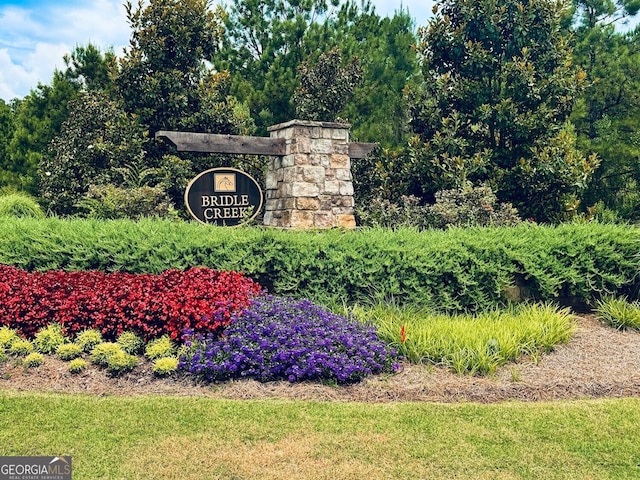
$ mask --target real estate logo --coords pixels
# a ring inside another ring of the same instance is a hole
[[[249,175],[242,171],[230,168],[215,168],[203,172],[196,176],[188,185],[185,192],[185,203],[190,214],[201,223],[225,226],[235,226],[249,221],[257,216],[263,206],[263,194],[257,182]]]
[[[4,456],[0,458],[0,480],[72,480],[72,461],[70,456],[52,457],[54,456]]]

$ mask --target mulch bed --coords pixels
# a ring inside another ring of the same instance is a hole
[[[384,402],[410,401],[455,402],[469,401],[487,403],[510,400],[533,401],[592,398],[640,397],[640,333],[632,331],[618,331],[604,325],[592,316],[576,317],[578,329],[568,345],[562,345],[536,363],[528,359],[502,367],[494,377],[458,376],[443,368],[434,366],[403,364],[399,374],[371,377],[356,385],[336,386],[310,382],[295,384],[283,381],[262,383],[251,380],[240,380],[210,385],[198,383],[189,378],[157,378],[153,376],[150,363],[144,362],[131,373],[118,377],[111,377],[103,370],[90,365],[85,372],[75,375],[68,372],[68,364],[49,356],[39,368],[27,369],[10,361],[0,365],[0,390],[49,392],[97,395],[131,396],[136,395],[191,396],[227,399],[284,399],[326,401]]]

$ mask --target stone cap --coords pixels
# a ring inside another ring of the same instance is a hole
[[[267,128],[268,132],[289,128],[294,126],[311,127],[331,128],[336,129],[348,129],[352,126],[348,123],[330,122],[314,121],[294,119],[290,121],[274,125]]]

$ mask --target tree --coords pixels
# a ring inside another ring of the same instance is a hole
[[[8,146],[14,130],[13,121],[13,112],[11,106],[7,104],[0,98],[0,187],[14,184],[13,173],[9,169],[9,155]]]
[[[116,60],[115,55],[111,49],[103,53],[99,48],[91,43],[86,46],[77,46],[70,54],[64,55],[63,59],[67,68],[63,72],[63,76],[70,81],[78,84],[82,90],[89,91],[109,91],[113,88],[112,79],[109,74],[110,69]]]
[[[329,5],[326,0],[236,0],[230,6],[225,21],[226,32],[220,56],[213,61],[217,69],[230,71],[233,81],[232,93],[249,104],[251,114],[264,133],[267,126],[294,118],[295,109],[291,101],[295,85],[295,73],[299,64],[309,56],[318,43],[311,46],[307,39],[319,36],[319,26],[328,13]],[[320,50],[334,46],[329,43]]]
[[[298,66],[299,86],[294,93],[293,101],[296,106],[296,112],[300,118],[317,121],[335,122],[340,120],[338,115],[344,108],[351,95],[362,79],[362,69],[356,56],[349,61],[345,63],[340,49],[336,47],[328,52],[321,54],[314,66],[304,62]]]
[[[92,185],[124,184],[122,169],[130,166],[140,169],[144,168],[144,148],[146,141],[145,127],[139,124],[135,117],[127,113],[114,101],[101,92],[84,92],[69,103],[69,115],[63,124],[59,135],[51,141],[49,154],[42,160],[39,171],[41,194],[48,208],[58,214],[66,215],[78,213],[80,201]]]
[[[596,171],[583,196],[583,202],[588,206],[599,204],[616,212],[624,218],[640,218],[640,83],[640,31],[622,32],[617,30],[640,10],[640,1],[575,1],[577,26],[575,30],[576,46],[574,50],[574,59],[586,72],[588,86],[573,112],[572,121],[576,124],[579,144],[584,151],[596,152],[601,161],[600,168]]]
[[[68,104],[81,90],[100,89],[109,83],[105,75],[107,64],[114,55],[109,53],[102,55],[97,48],[90,44],[86,47],[77,46],[70,55],[64,57],[66,69],[54,71],[52,82],[48,84],[40,84],[25,97],[16,101],[13,107],[14,114],[13,131],[6,148],[3,168],[6,173],[2,182],[27,191],[36,195],[39,181],[37,173],[39,165],[47,151],[49,142],[57,135],[68,114]]]
[[[227,74],[214,72],[206,63],[213,61],[224,31],[221,19],[221,10],[211,11],[208,0],[152,0],[146,5],[140,0],[135,8],[130,2],[126,2],[127,16],[133,31],[129,48],[119,61],[115,81],[117,93],[122,99],[125,110],[138,116],[142,124],[147,125],[152,136],[158,130],[184,130],[214,133],[245,133],[251,129],[251,123],[236,100],[229,96]]]
[[[501,1],[442,0],[436,7],[434,18],[419,32],[424,81],[422,91],[413,95],[413,125],[419,137],[412,142],[417,182],[414,187],[422,197],[432,201],[435,190],[458,187],[467,179],[477,183],[487,182],[496,192],[500,201],[512,203],[525,216],[541,221],[557,221],[563,219],[568,210],[575,209],[575,199],[597,166],[595,157],[586,158],[575,148],[575,136],[567,122],[577,96],[581,93],[585,82],[585,73],[572,65],[568,34],[561,25],[568,14],[563,2],[552,0]]]
[[[66,80],[59,71],[55,71],[51,85],[40,84],[25,97],[15,102],[14,129],[8,148],[8,160],[6,164],[6,170],[11,172],[13,185],[32,194],[36,194],[38,183],[37,169],[47,149],[47,145],[58,132],[68,113],[67,104],[77,93],[77,87]]]
[[[399,11],[391,19],[379,17],[369,2],[310,0],[299,1],[285,0],[235,0],[229,7],[229,13],[225,23],[227,31],[220,54],[214,61],[216,68],[230,70],[232,86],[231,92],[248,105],[260,133],[264,134],[268,126],[292,119],[296,114],[292,96],[298,84],[294,73],[303,62],[314,64],[322,53],[339,46],[345,57],[358,57],[363,67],[363,83],[355,91],[344,112],[344,116],[352,126],[353,136],[365,141],[375,141],[388,145],[401,143],[405,133],[406,115],[403,100],[403,90],[417,70],[417,62],[412,20],[408,12]]]

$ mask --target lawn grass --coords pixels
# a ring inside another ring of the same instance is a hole
[[[640,399],[592,400],[545,403],[457,404],[408,403],[373,404],[294,401],[245,401],[168,397],[97,397],[77,395],[39,394],[0,391],[0,455],[72,455],[75,480],[90,479],[442,479],[454,478],[485,479],[619,479],[640,478]]]

